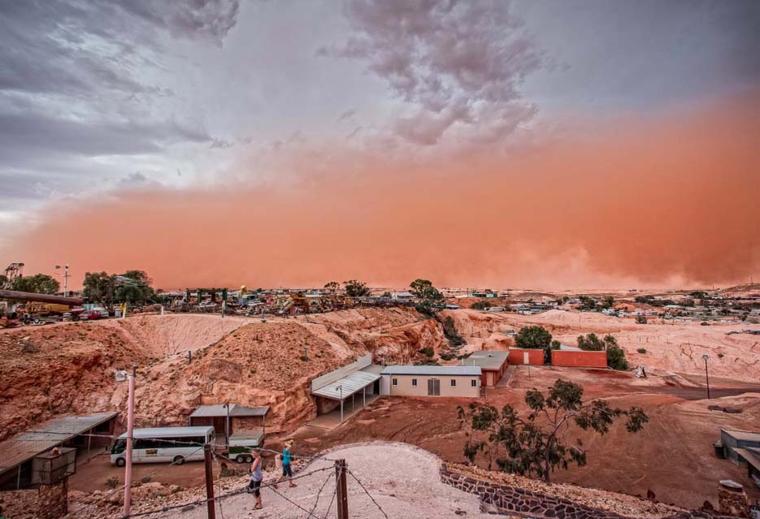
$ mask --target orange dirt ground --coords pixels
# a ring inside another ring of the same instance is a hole
[[[369,352],[378,362],[403,363],[425,360],[418,350],[430,347],[437,355],[448,347],[441,324],[408,308],[366,308],[289,318],[245,318],[208,315],[139,315],[125,319],[0,330],[0,440],[55,415],[125,409],[126,385],[114,382],[114,371],[137,365],[137,425],[187,424],[187,416],[197,404],[235,401],[245,405],[268,405],[273,409],[266,422],[273,441],[297,429],[316,412],[308,390],[309,379]],[[636,325],[631,319],[618,319],[597,314],[556,311],[530,316],[458,310],[442,312],[442,318],[450,316],[466,344],[460,351],[508,347],[513,340],[505,333],[529,324],[545,325],[561,341],[573,345],[579,333],[613,334],[626,351],[631,365],[645,364],[650,377],[638,380],[628,373],[550,368],[510,368],[510,384],[487,390],[487,400],[499,406],[507,402],[519,405],[527,387],[548,387],[559,375],[582,384],[588,398],[604,397],[621,406],[642,405],[652,417],[643,433],[627,435],[617,427],[603,438],[581,435],[589,451],[589,465],[556,474],[554,480],[643,495],[651,488],[660,500],[696,508],[708,497],[714,504],[718,478],[734,478],[754,492],[742,469],[713,455],[712,444],[721,425],[757,430],[760,419],[760,387],[760,345],[757,336],[727,333],[748,327],[744,324],[704,326],[694,323]],[[295,433],[298,449],[313,452],[332,445],[368,439],[398,440],[416,444],[452,461],[462,461],[463,435],[456,420],[456,400],[393,399],[382,399],[344,425],[328,433],[304,426]],[[83,490],[105,487],[105,479],[120,472],[110,468],[104,455],[81,467],[71,486]],[[743,409],[741,415],[707,411],[702,385],[704,352],[708,353],[715,398]],[[154,480],[168,483],[193,484],[196,464],[185,467],[150,467]]]
[[[518,367],[509,369],[512,374],[507,385],[487,390],[487,401],[498,408],[508,403],[524,409],[523,397],[528,387],[546,388],[559,376],[583,384],[586,399],[605,398],[617,407],[642,406],[651,420],[639,434],[631,434],[619,423],[603,438],[582,432],[571,438],[580,437],[589,453],[588,465],[554,473],[552,480],[646,497],[648,490],[652,490],[659,501],[696,509],[708,498],[716,506],[718,480],[729,478],[743,483],[751,496],[760,497],[760,493],[747,476],[745,469],[714,456],[712,443],[719,438],[719,429],[723,426],[755,430],[760,420],[760,385],[720,382],[724,389],[714,388],[713,396],[732,395],[706,401],[703,388],[670,386],[662,380],[633,381],[631,375],[612,372],[563,368]],[[464,399],[431,399],[385,398],[374,403],[345,424],[329,432],[303,426],[295,435],[297,445],[311,453],[337,444],[378,439],[408,442],[431,451],[449,461],[462,462],[465,437],[457,421],[456,407],[470,402]],[[706,410],[710,402],[742,408],[741,415]]]

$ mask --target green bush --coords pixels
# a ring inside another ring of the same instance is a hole
[[[451,316],[447,316],[443,322],[443,332],[449,343],[453,347],[463,346],[466,342],[458,333],[454,321]]]
[[[535,349],[547,349],[551,347],[552,336],[550,332],[541,326],[529,326],[521,328],[515,338],[515,343],[518,348]]]
[[[588,351],[602,351],[605,349],[605,345],[603,341],[594,333],[590,333],[586,335],[579,335],[577,339],[578,346],[581,350]]]
[[[434,355],[434,351],[432,347],[427,347],[419,349],[419,353],[420,353],[428,357],[432,357]]]
[[[613,345],[607,348],[607,363],[610,368],[617,370],[624,370],[628,369],[628,365],[627,361],[625,357],[625,351],[617,345]]]
[[[492,305],[490,302],[486,301],[477,301],[471,305],[472,310],[473,309],[480,310],[485,310],[491,307]]]

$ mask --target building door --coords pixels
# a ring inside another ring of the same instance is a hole
[[[432,379],[428,379],[428,396],[440,396],[440,380],[435,378],[430,378]]]

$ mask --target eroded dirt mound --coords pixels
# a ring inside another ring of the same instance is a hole
[[[444,339],[439,323],[408,309],[358,309],[289,319],[277,318],[267,320],[206,315],[140,315],[121,320],[110,320],[87,323],[69,323],[42,328],[27,328],[0,333],[1,368],[0,429],[3,438],[56,414],[122,410],[126,407],[127,385],[114,382],[114,370],[138,366],[136,405],[138,426],[187,424],[187,417],[197,405],[232,401],[245,405],[267,405],[272,408],[268,424],[276,429],[310,417],[316,412],[309,392],[311,379],[369,352],[374,353],[378,361],[405,362],[423,358],[419,348],[431,347],[437,352]]]
[[[253,322],[237,329],[213,345],[197,351],[190,362],[184,355],[154,365],[145,372],[145,387],[137,392],[137,411],[141,420],[149,422],[158,418],[164,423],[183,423],[189,413],[200,404],[231,401],[250,406],[269,405],[273,410],[268,425],[277,426],[309,416],[314,408],[308,393],[310,378],[344,364],[327,342],[311,333],[296,321]]]
[[[158,355],[168,355],[184,352],[198,350],[216,342],[229,333],[250,322],[250,319],[233,316],[227,316],[223,318],[217,315],[181,314],[167,314],[165,315],[140,315],[120,320],[102,322],[120,326],[133,339],[149,351],[154,352]]]

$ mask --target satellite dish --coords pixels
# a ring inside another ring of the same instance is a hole
[[[127,380],[128,378],[128,372],[125,370],[115,370],[114,376],[116,382],[123,382]]]

